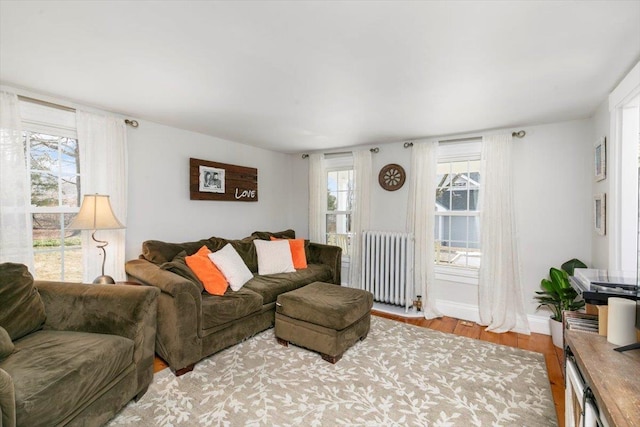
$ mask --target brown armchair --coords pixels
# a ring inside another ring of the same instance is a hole
[[[22,264],[0,263],[0,412],[2,426],[101,425],[118,412],[130,399],[143,395],[153,378],[153,370],[158,288],[122,285],[93,285],[74,283],[35,281]]]

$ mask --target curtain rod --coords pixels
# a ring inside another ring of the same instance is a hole
[[[454,139],[442,140],[437,141],[440,143],[447,143],[467,141],[471,141],[482,140],[482,136],[475,136],[477,137],[458,138]],[[524,138],[526,133],[523,129],[519,131],[515,131],[511,133],[512,137],[520,138]],[[413,146],[413,142],[404,142],[404,148],[408,148]]]
[[[45,106],[65,111],[72,112],[76,112],[75,108],[55,103],[21,95],[18,95],[18,99],[23,101]],[[138,121],[129,119],[124,119],[125,124],[129,125],[135,128],[137,128],[139,125]]]
[[[20,100],[29,102],[41,105],[58,109],[71,112],[76,112],[76,109],[74,108],[46,101],[21,95],[18,95],[18,99]]]
[[[336,152],[324,153],[322,154],[329,155],[334,155],[351,154],[354,152],[352,151],[345,151],[343,152]],[[378,153],[380,148],[376,147],[375,148],[371,148],[369,151],[372,153]],[[300,156],[304,159],[305,159],[309,157],[309,154],[305,153]]]

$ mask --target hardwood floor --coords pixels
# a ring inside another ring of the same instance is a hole
[[[405,323],[480,340],[537,352],[544,355],[548,372],[550,385],[554,401],[559,427],[564,427],[564,382],[562,369],[564,356],[562,349],[556,348],[553,344],[550,336],[533,333],[529,336],[512,332],[500,334],[486,332],[483,327],[473,322],[447,317],[429,320],[422,318],[406,318],[373,310],[372,314],[381,317]],[[154,363],[154,372],[164,369],[168,366],[162,359],[156,356]]]

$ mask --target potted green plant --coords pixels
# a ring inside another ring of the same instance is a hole
[[[575,311],[584,307],[585,303],[582,299],[577,299],[578,294],[569,282],[569,274],[573,274],[574,268],[583,268],[587,266],[577,259],[573,259],[562,265],[563,270],[552,267],[549,272],[549,279],[542,279],[541,284],[542,291],[536,291],[537,296],[533,297],[539,302],[537,309],[547,307],[552,313],[550,320],[550,324],[552,339],[555,346],[563,348],[562,312],[566,310]]]

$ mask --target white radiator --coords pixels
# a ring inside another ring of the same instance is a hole
[[[361,281],[364,289],[373,293],[374,301],[401,306],[407,309],[412,305],[413,289],[414,235],[410,233],[372,231],[364,231],[362,238],[362,272]]]

